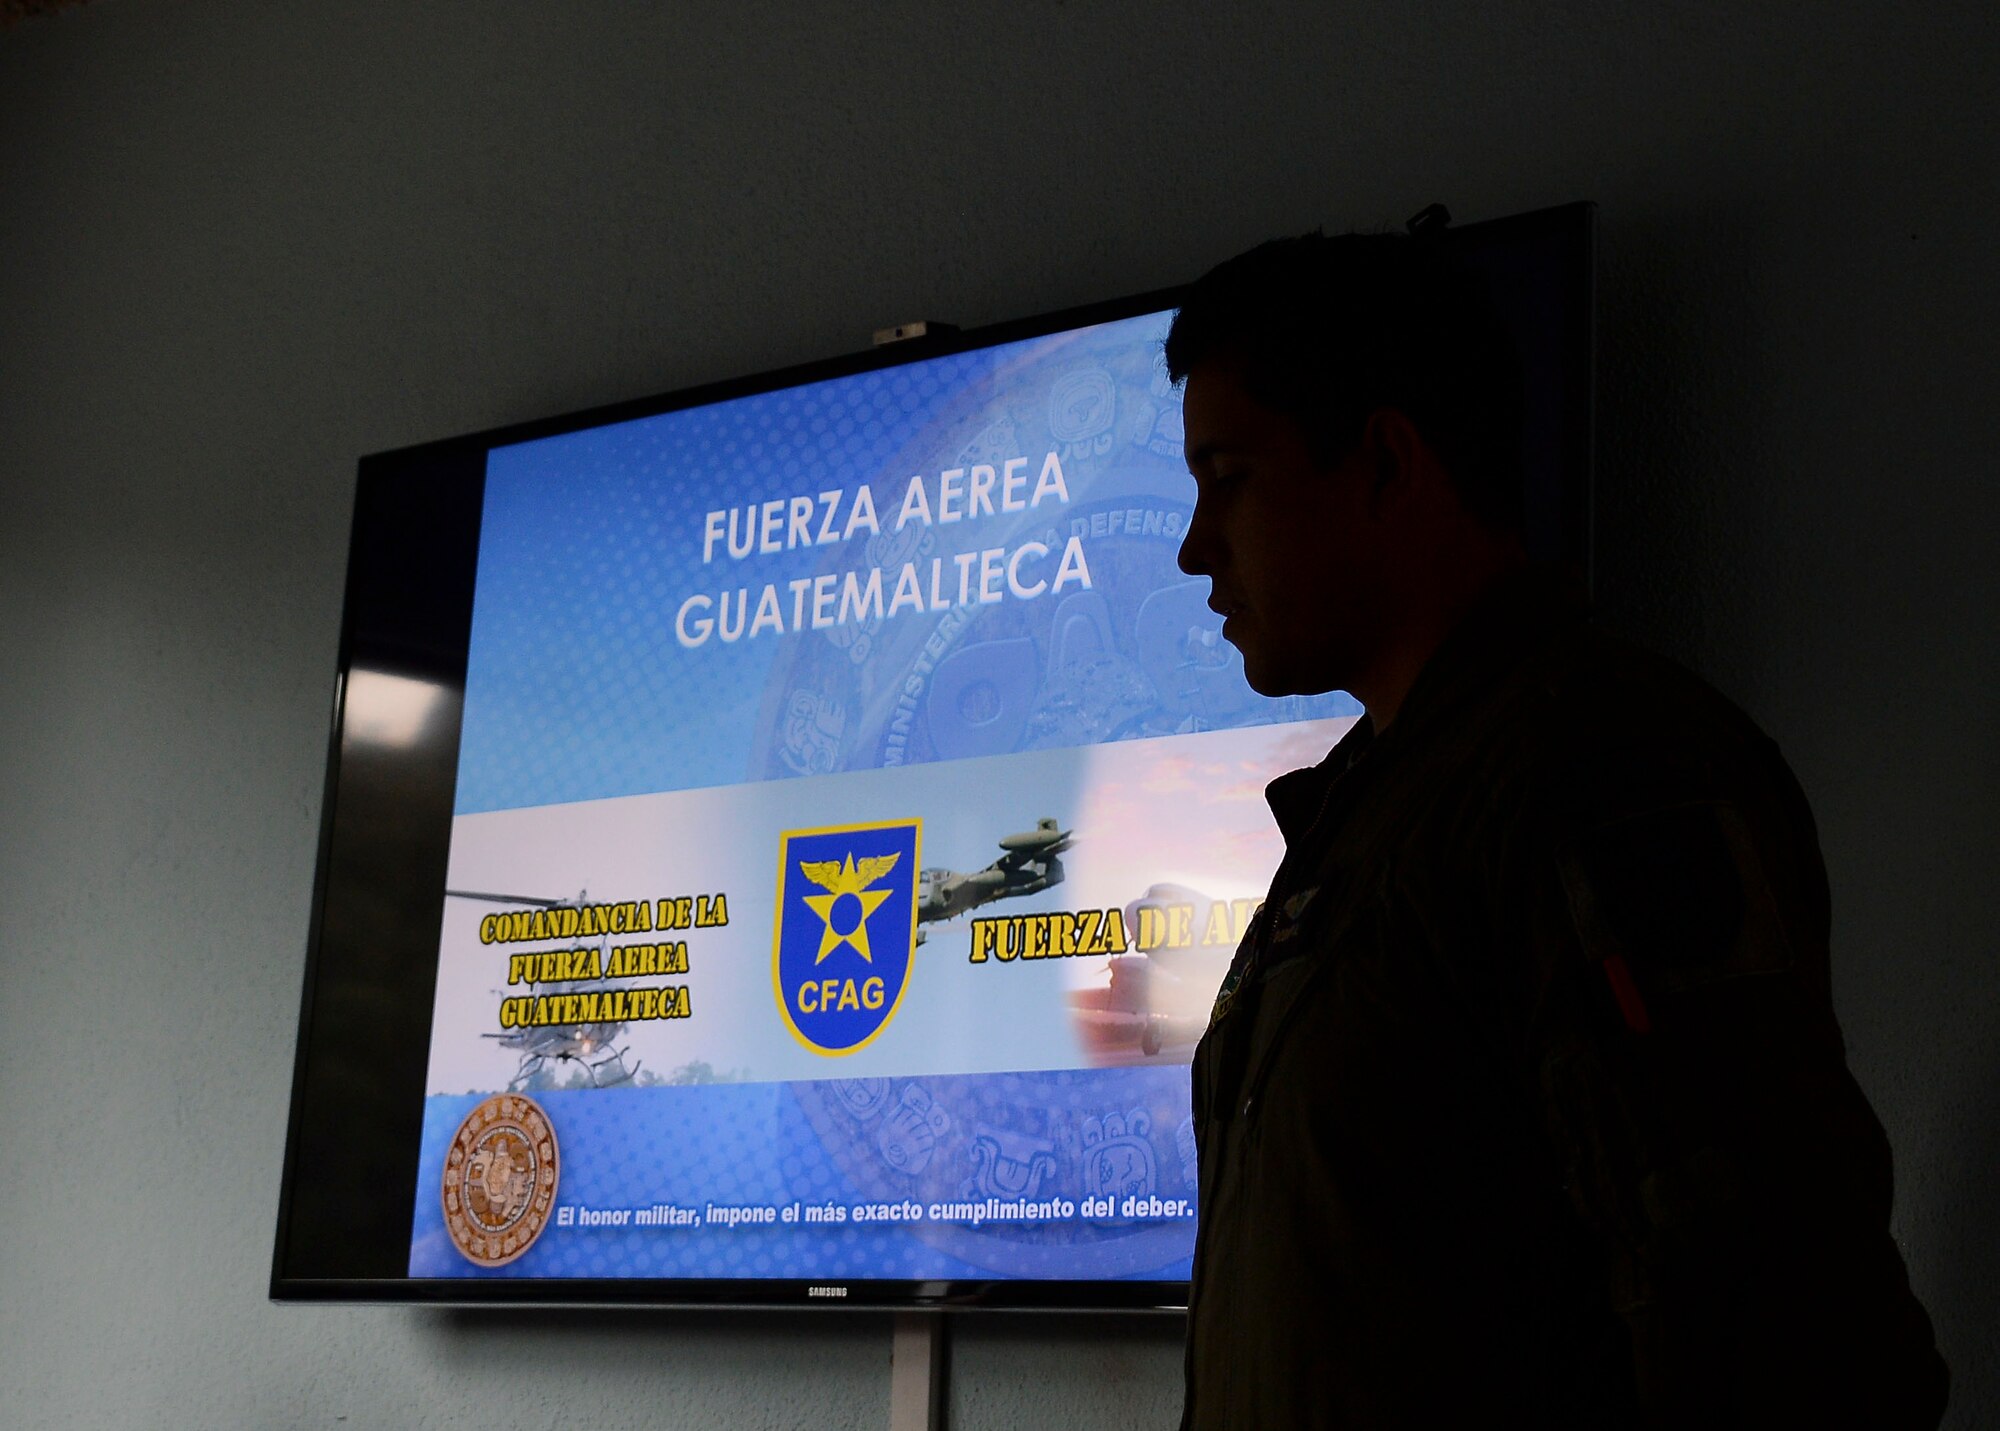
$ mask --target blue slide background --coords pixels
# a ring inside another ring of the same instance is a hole
[[[903,767],[1352,715],[1359,709],[1344,693],[1270,700],[1251,692],[1207,595],[1175,562],[1194,492],[1183,463],[1180,401],[1158,358],[1169,315],[1156,314],[498,449],[488,456],[455,812],[466,817],[814,776],[877,773],[813,786],[827,825],[918,817],[974,852],[1046,814],[1067,826],[1089,793],[989,778],[927,811],[873,789]],[[1142,1066],[537,1092],[562,1147],[559,1206],[744,1205],[1156,1196],[1186,1203],[1176,1217],[1044,1223],[616,1228],[552,1225],[518,1262],[484,1273],[451,1248],[439,1208],[442,1155],[477,1093],[427,1099],[411,1275],[446,1277],[1183,1279],[1189,1272],[1195,1191],[1186,1063]],[[886,598],[905,562],[926,575],[938,561],[956,597],[955,555],[1039,544],[1040,595],[870,615],[842,624],[684,646],[675,626],[687,598],[778,589],[797,579],[880,569]],[[866,485],[881,529],[819,546],[702,561],[707,513],[841,491],[834,530]],[[952,523],[896,525],[912,476],[938,501],[941,472],[1022,459],[1029,496],[1052,453],[1068,496]],[[530,843],[510,862],[512,882],[470,887],[536,894],[578,852]],[[767,875],[726,884],[738,924],[758,925]],[[1060,555],[1073,542],[1091,578],[1052,589]],[[1109,824],[1079,836],[1111,856],[1119,833]],[[743,822],[726,819],[702,836],[731,845]]]

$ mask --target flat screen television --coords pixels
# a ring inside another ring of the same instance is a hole
[[[1196,1198],[1186,1068],[1221,974],[1281,852],[1261,791],[1276,773],[1318,759],[1360,713],[1347,695],[1260,698],[1175,552],[1191,508],[1178,401],[1158,355],[1177,293],[1166,291],[365,458],[360,463],[272,1295],[283,1299],[733,1305],[1171,1307],[1185,1302]],[[1529,529],[1535,553],[1588,569],[1592,213],[1576,205],[1445,231],[1515,325],[1528,379]]]

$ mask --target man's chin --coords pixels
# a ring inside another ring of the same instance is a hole
[[[1248,650],[1242,650],[1246,683],[1258,694],[1268,698],[1318,695],[1341,688],[1338,681],[1320,673],[1299,669],[1296,663],[1269,660]]]
[[[1254,659],[1247,651],[1244,655],[1244,671],[1246,682],[1257,694],[1267,697],[1278,697],[1295,693],[1282,670],[1274,669],[1270,662]]]

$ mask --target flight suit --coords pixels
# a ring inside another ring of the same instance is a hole
[[[1887,1138],[1847,1069],[1828,984],[1828,890],[1809,808],[1774,746],[1728,703],[1686,672],[1592,631],[1551,586],[1532,578],[1510,583],[1465,621],[1429,664],[1385,734],[1362,721],[1320,766],[1282,776],[1268,791],[1288,852],[1225,981],[1192,1068],[1201,1209],[1191,1297],[1185,1427],[1933,1427],[1943,1412],[1947,1376],[1887,1228],[1891,1188]]]

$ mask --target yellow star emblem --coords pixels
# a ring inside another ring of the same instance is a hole
[[[855,861],[850,851],[843,864],[830,861],[802,861],[799,867],[802,873],[826,893],[800,897],[823,923],[823,933],[815,960],[815,966],[842,943],[849,945],[865,960],[873,963],[868,940],[867,919],[894,891],[867,888],[887,875],[900,859],[900,852]]]

